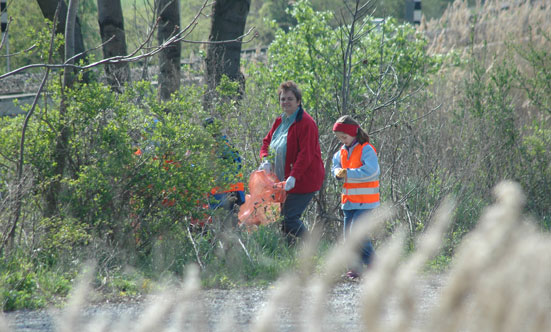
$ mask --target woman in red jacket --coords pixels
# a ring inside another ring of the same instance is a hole
[[[279,100],[283,113],[274,122],[270,130],[263,140],[260,157],[263,161],[259,169],[274,172],[279,179],[285,182],[285,189],[288,195],[282,206],[281,213],[283,217],[282,230],[292,244],[296,237],[301,238],[307,234],[307,230],[300,218],[302,214],[315,194],[322,186],[325,171],[321,157],[318,128],[314,120],[302,107],[301,91],[295,83],[290,80],[281,84],[278,90]]]

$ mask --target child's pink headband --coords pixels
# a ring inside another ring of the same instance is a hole
[[[337,131],[345,133],[353,137],[357,136],[359,126],[354,124],[347,124],[338,122],[336,123],[335,123],[333,127],[333,131]]]

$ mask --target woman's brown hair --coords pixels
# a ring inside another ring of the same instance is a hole
[[[344,115],[339,118],[336,122],[339,123],[357,125],[358,129],[356,137],[357,141],[361,144],[368,143],[370,142],[369,135],[363,130],[358,122],[350,116],[348,115]]]
[[[278,96],[280,96],[282,92],[290,91],[292,92],[299,103],[300,106],[302,103],[302,95],[301,91],[296,83],[292,81],[287,81],[282,83],[281,83],[278,89]]]

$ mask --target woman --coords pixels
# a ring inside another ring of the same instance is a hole
[[[295,83],[290,80],[281,84],[278,90],[279,101],[283,112],[274,122],[270,130],[263,140],[260,157],[263,161],[259,169],[273,171],[280,180],[285,181],[286,199],[282,206],[281,213],[283,217],[282,229],[291,244],[297,238],[302,238],[307,234],[307,230],[300,218],[302,214],[315,194],[322,186],[325,171],[321,157],[318,128],[314,120],[302,107],[301,91]]]

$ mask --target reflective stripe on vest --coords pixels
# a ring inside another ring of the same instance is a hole
[[[378,175],[361,178],[350,178],[346,176],[342,191],[341,203],[351,202],[352,203],[374,203],[379,202],[380,198],[379,189],[379,179]],[[370,145],[376,153],[375,149],[371,144],[367,142],[363,144],[358,144],[353,148],[352,153],[348,157],[348,151],[344,146],[341,150],[341,166],[346,169],[353,168],[360,168],[362,165],[361,158],[363,149],[366,145]]]

